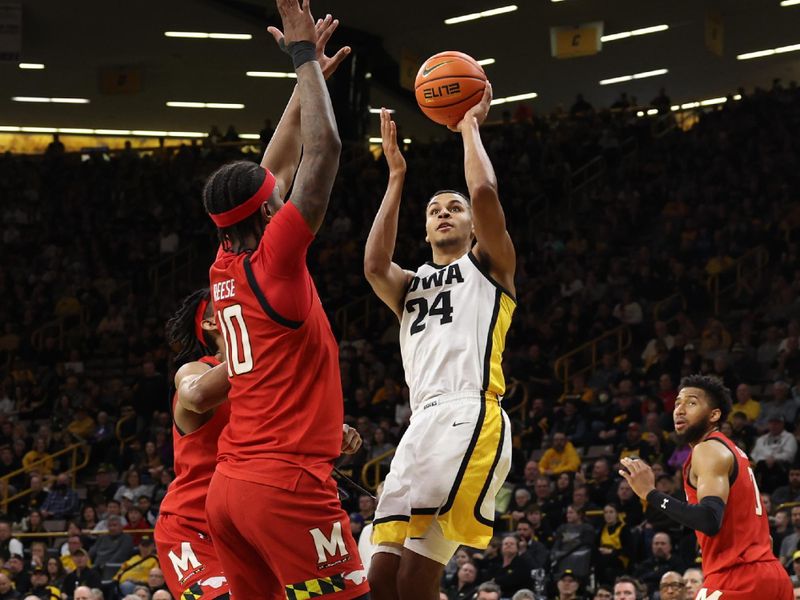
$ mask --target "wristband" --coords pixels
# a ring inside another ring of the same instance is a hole
[[[648,494],[646,499],[649,505],[666,514],[679,523],[709,536],[714,536],[720,531],[724,515],[725,505],[722,499],[716,496],[706,496],[696,505],[689,504],[656,490],[652,490]]]
[[[291,56],[295,70],[304,64],[308,62],[317,60],[316,46],[313,42],[307,41],[299,41],[297,42],[293,42],[287,45],[286,48],[287,53]]]

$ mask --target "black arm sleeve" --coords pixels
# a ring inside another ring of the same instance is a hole
[[[677,522],[709,536],[714,536],[720,531],[724,514],[725,504],[721,498],[714,496],[708,496],[704,498],[696,505],[686,503],[653,489],[647,496],[646,501],[656,509],[664,513]]]

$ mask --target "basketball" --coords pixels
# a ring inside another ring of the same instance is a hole
[[[447,51],[433,55],[422,64],[415,81],[415,93],[417,102],[423,113],[436,123],[448,126],[455,126],[463,117],[466,112],[480,101],[487,81],[485,72],[475,59],[466,54],[455,51]]]

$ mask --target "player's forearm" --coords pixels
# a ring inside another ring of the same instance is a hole
[[[484,188],[491,188],[496,194],[497,186],[497,179],[491,162],[481,140],[478,122],[473,118],[462,125],[462,137],[465,155],[465,175],[467,185],[471,198],[475,199],[481,197],[480,190]]]
[[[200,414],[204,413],[215,408],[224,402],[230,389],[226,362],[222,363],[195,377],[184,379],[178,387],[178,401],[186,410]]]
[[[269,169],[275,176],[282,196],[285,198],[301,157],[302,149],[300,134],[301,118],[300,96],[298,91],[295,87],[261,161],[262,167]]]
[[[314,60],[305,63],[296,70],[297,75],[301,109],[301,136],[304,152],[308,154],[318,154],[326,156],[335,156],[335,161],[338,165],[338,157],[341,143],[329,94],[318,62]]]
[[[716,496],[707,496],[701,499],[699,504],[692,505],[653,489],[646,497],[648,504],[660,512],[664,513],[677,522],[709,536],[714,536],[720,531],[724,516],[725,504],[723,500]]]
[[[378,212],[374,220],[366,243],[364,265],[366,276],[383,273],[390,267],[395,249],[399,217],[399,211],[404,181],[404,173],[391,173],[389,179],[386,192]]]

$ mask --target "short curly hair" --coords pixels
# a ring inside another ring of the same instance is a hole
[[[720,410],[721,414],[718,425],[726,422],[728,417],[732,410],[732,401],[730,391],[718,377],[695,374],[683,378],[680,383],[679,391],[685,388],[690,387],[701,389],[705,392],[712,407]]]

